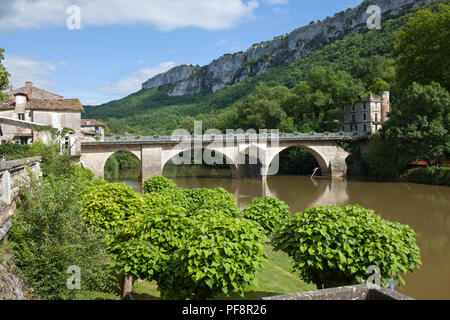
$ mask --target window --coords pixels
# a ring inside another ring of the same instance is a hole
[[[375,113],[375,122],[378,122],[378,113]]]
[[[367,120],[367,115],[365,112],[363,115],[363,120]]]
[[[365,102],[363,105],[364,105],[364,110],[366,110],[367,106]]]
[[[18,115],[18,119],[21,120],[25,120],[25,114],[21,113],[19,114]]]
[[[356,115],[354,114],[352,114],[352,122],[356,122]]]
[[[367,130],[367,127],[365,123],[364,125],[364,132],[368,131]]]
[[[95,127],[95,131],[98,132],[99,131],[99,127]]]
[[[69,149],[69,138],[67,135],[65,138],[65,143],[64,146],[65,144],[65,149]]]
[[[378,103],[375,103],[374,110],[378,110]]]

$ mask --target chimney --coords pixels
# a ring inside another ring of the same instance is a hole
[[[32,82],[31,81],[27,81],[25,84],[26,89],[31,89],[32,87]]]
[[[381,101],[381,122],[384,122],[388,120],[388,114],[390,111],[390,93],[389,91],[385,91],[379,93]]]

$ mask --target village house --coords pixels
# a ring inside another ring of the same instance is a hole
[[[45,135],[40,132],[37,128],[45,126],[51,126],[59,130],[66,128],[72,129],[74,133],[66,136],[64,141],[65,147],[69,149],[72,155],[79,155],[81,151],[81,113],[83,109],[79,99],[63,99],[63,97],[33,86],[31,82],[26,82],[25,86],[8,92],[9,96],[9,100],[0,102],[0,139],[1,143],[12,142],[24,144],[29,144],[36,141],[41,141],[45,140]]]
[[[387,90],[383,92],[380,92],[379,97],[375,97],[371,94],[365,99],[359,97],[357,101],[352,105],[347,105],[341,108],[344,112],[344,123],[341,128],[342,131],[347,132],[354,132],[370,134],[376,133],[381,128],[383,123],[388,120],[388,114],[390,110],[390,94]]]
[[[81,122],[81,133],[83,137],[83,141],[90,141],[103,140],[104,137],[105,125],[98,121],[93,119],[82,119]]]

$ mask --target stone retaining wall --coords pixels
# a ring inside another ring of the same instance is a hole
[[[16,206],[16,201],[18,194],[18,189],[19,183],[25,178],[25,168],[30,167],[35,174],[39,176],[41,175],[40,165],[41,157],[29,158],[6,161],[4,160],[0,161],[0,239],[1,241],[11,227],[12,224],[11,217],[14,213]]]

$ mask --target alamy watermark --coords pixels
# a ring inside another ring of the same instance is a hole
[[[375,29],[381,29],[381,9],[379,6],[375,5],[370,5],[367,10],[366,13],[371,16],[367,19],[367,26],[370,30]]]
[[[70,15],[67,19],[66,22],[67,28],[70,30],[77,30],[81,29],[81,10],[79,6],[75,5],[71,5],[66,9],[66,13]]]
[[[75,265],[72,265],[67,268],[66,273],[70,275],[67,279],[66,284],[68,289],[71,290],[80,290],[81,288],[81,268]]]
[[[369,288],[372,289],[379,289],[381,286],[381,278],[382,280],[381,272],[381,268],[376,265],[368,266],[367,273],[372,275],[367,279],[366,283]]]

